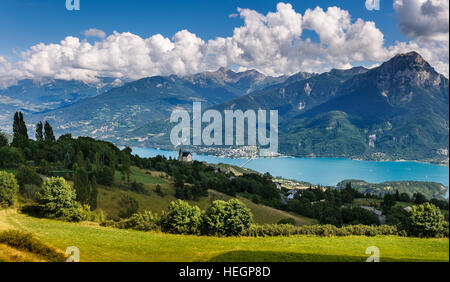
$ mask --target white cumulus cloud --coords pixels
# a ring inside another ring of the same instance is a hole
[[[421,38],[445,41],[449,40],[449,0],[394,0],[394,8],[398,16],[399,28],[405,35],[416,38]]]
[[[166,75],[173,74],[182,75],[231,66],[241,70],[254,68],[268,75],[293,74],[300,71],[317,72],[327,71],[331,68],[347,68],[368,62],[379,63],[388,59],[398,53],[413,50],[417,51],[439,71],[448,77],[448,40],[432,40],[428,38],[439,38],[440,29],[430,28],[434,32],[416,32],[416,37],[408,42],[398,42],[392,46],[386,46],[383,33],[377,28],[375,22],[352,18],[349,12],[338,7],[308,9],[302,14],[294,10],[291,4],[278,3],[275,10],[264,15],[254,10],[239,8],[237,11],[244,24],[235,28],[230,37],[219,37],[206,41],[187,30],[181,30],[169,38],[158,34],[145,38],[129,32],[120,33],[116,32],[107,36],[95,29],[91,29],[85,32],[85,36],[95,36],[101,39],[92,44],[73,36],[68,36],[59,43],[47,44],[40,43],[22,52],[20,61],[13,63],[8,62],[4,57],[0,57],[0,87],[10,84],[12,80],[28,77],[51,77],[63,79],[75,79],[95,83],[102,76],[114,77],[122,81],[157,75]],[[420,1],[403,0],[403,5],[413,2],[423,2],[420,7],[435,7],[438,1]],[[306,29],[318,34],[319,41],[315,42],[303,35]],[[403,11],[397,9],[400,19]],[[393,4],[400,7],[399,0]]]

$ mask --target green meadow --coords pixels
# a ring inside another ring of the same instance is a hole
[[[146,210],[159,214],[169,206],[170,202],[177,200],[175,196],[175,189],[173,185],[173,179],[162,172],[143,170],[135,167],[131,167],[132,174],[129,181],[136,181],[144,184],[148,194],[141,194],[128,190],[120,189],[122,180],[122,176],[120,172],[116,172],[115,179],[115,183],[110,187],[99,185],[98,211],[102,210],[107,216],[114,218],[118,215],[120,208],[120,201],[121,195],[126,194],[136,199],[139,204],[139,211],[142,212]],[[246,198],[238,196],[237,198],[249,207],[254,217],[255,222],[261,224],[274,224],[282,219],[293,218],[298,225],[306,225],[317,224],[317,220],[299,215],[290,213],[260,204],[256,204]],[[229,200],[233,197],[214,190],[208,190],[208,196],[199,198],[198,201],[188,201],[190,205],[195,205],[204,211],[214,200]],[[159,195],[156,191],[156,185],[160,185],[163,195]],[[224,168],[230,166],[221,166]]]
[[[225,238],[183,235],[175,235],[159,233],[135,231],[101,227],[92,223],[70,223],[47,219],[39,219],[20,214],[13,210],[0,211],[0,230],[13,228],[33,233],[39,239],[63,251],[70,246],[75,246],[79,248],[81,261],[90,262],[204,262],[212,261],[261,262],[269,261],[274,262],[363,262],[369,257],[364,253],[369,246],[377,246],[380,251],[380,261],[384,262],[449,261],[449,239],[428,239],[388,236],[367,237],[363,236],[331,237],[300,236],[255,238],[251,237],[229,237]],[[9,248],[0,245],[0,253]]]

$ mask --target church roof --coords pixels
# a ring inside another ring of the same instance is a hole
[[[187,157],[187,156],[191,155],[191,153],[186,151],[183,151],[182,154],[183,157]]]

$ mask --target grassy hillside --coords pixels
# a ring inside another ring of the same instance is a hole
[[[362,236],[340,237],[323,237],[301,236],[254,238],[242,237],[224,238],[178,235],[171,235],[159,233],[132,231],[100,227],[87,223],[69,223],[46,219],[39,219],[11,212],[0,212],[0,228],[16,228],[34,233],[40,239],[64,251],[69,246],[75,246],[79,248],[81,261],[180,261],[184,262],[195,261],[303,261],[364,261],[368,258],[364,251],[370,246],[377,246],[381,253],[380,261],[449,261],[449,239],[424,239],[389,236],[367,237]]]
[[[132,167],[131,181],[136,181],[144,184],[146,189],[151,192],[148,195],[136,193],[132,191],[127,191],[120,189],[122,176],[118,171],[116,174],[116,183],[111,187],[101,186],[99,189],[98,208],[104,211],[106,215],[112,218],[117,217],[120,209],[119,201],[122,194],[127,194],[135,198],[138,202],[140,211],[148,210],[159,214],[169,206],[170,202],[176,200],[172,179],[164,173],[147,171]],[[298,225],[313,224],[317,223],[316,220],[298,215],[292,214],[263,205],[256,204],[242,197],[237,197],[250,208],[254,216],[255,221],[260,224],[269,223],[276,223],[280,220],[290,217],[295,219]],[[196,205],[204,210],[215,200],[228,200],[232,197],[214,190],[208,190],[208,197],[203,197],[196,201],[188,201],[192,205]],[[165,195],[161,196],[156,193],[156,185],[160,185]]]
[[[0,262],[43,262],[47,261],[43,259],[37,255],[30,252],[23,251],[15,249],[4,244],[0,244]]]

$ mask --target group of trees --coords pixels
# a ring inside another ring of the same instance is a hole
[[[187,200],[197,200],[201,197],[207,196],[209,189],[214,189],[232,196],[239,194],[244,196],[255,202],[265,204],[279,209],[283,206],[279,192],[273,183],[270,175],[248,174],[236,177],[230,173],[218,171],[213,167],[200,162],[186,163],[164,157],[148,158],[142,158],[132,155],[130,147],[120,150],[111,143],[96,140],[86,137],[80,137],[75,139],[69,134],[62,135],[56,140],[53,130],[48,122],[36,124],[36,140],[29,139],[22,113],[16,113],[14,119],[14,137],[11,145],[1,146],[0,168],[17,168],[28,162],[32,162],[40,174],[51,176],[63,176],[74,181],[74,186],[77,193],[77,200],[83,204],[88,204],[94,209],[97,205],[97,184],[110,186],[114,181],[115,171],[120,171],[126,185],[129,189],[139,193],[144,192],[137,183],[130,183],[131,166],[137,166],[141,168],[165,172],[175,179],[176,198]]]
[[[73,168],[74,173],[73,174],[74,187],[76,192],[76,197],[77,201],[83,204],[88,204],[91,208],[93,210],[97,208],[98,187],[96,177],[94,172],[89,178],[88,172],[84,166],[80,166],[76,163]]]
[[[448,214],[446,219],[441,212],[441,209],[448,209],[448,201],[436,199],[429,200],[423,195],[419,193],[415,193],[411,198],[405,193],[400,194],[397,192],[394,194],[385,194],[381,206],[383,212],[386,216],[386,222],[387,224],[396,226],[399,231],[402,231],[411,236],[424,237],[433,237],[448,234]],[[397,202],[402,202],[411,203],[412,207],[411,211],[407,211],[401,206],[396,205]]]
[[[22,112],[16,112],[14,116],[13,127],[13,138],[12,145],[16,147],[25,148],[29,142],[28,131],[26,124],[24,120]],[[36,131],[35,138],[36,136],[36,141],[41,142],[55,142],[55,137],[51,125],[45,120],[45,127],[40,121],[36,126]],[[44,128],[44,133],[43,131]]]
[[[255,202],[278,208],[283,206],[280,194],[276,187],[272,181],[272,177],[267,173],[263,175],[252,173],[236,176],[230,173],[223,172],[210,165],[195,161],[191,163],[181,162],[160,156],[153,158],[141,158],[138,156],[131,156],[132,164],[141,168],[150,170],[163,171],[174,178],[174,184],[176,191],[176,197],[185,200],[196,200],[201,197],[207,196],[207,189],[213,189],[234,197],[239,194]]]
[[[429,216],[433,217],[430,221],[436,230],[440,228],[439,209],[448,209],[448,201],[434,199],[428,200],[418,192],[411,197],[405,193],[386,194],[383,198],[375,195],[362,194],[349,185],[341,190],[316,187],[299,192],[294,200],[289,201],[287,205],[283,204],[280,193],[273,183],[271,175],[252,173],[235,176],[210,165],[196,161],[188,163],[160,156],[153,158],[142,158],[132,154],[130,147],[121,150],[109,142],[99,141],[86,137],[73,138],[70,134],[63,135],[56,139],[50,124],[39,122],[36,127],[36,140],[29,139],[26,125],[22,113],[16,113],[14,117],[12,144],[8,144],[8,139],[0,133],[0,168],[9,168],[14,169],[16,176],[5,172],[0,173],[0,206],[13,206],[18,193],[36,202],[32,210],[42,216],[63,218],[74,221],[81,220],[89,215],[89,206],[93,211],[97,206],[98,184],[109,186],[115,181],[115,171],[121,172],[124,187],[138,193],[144,193],[145,189],[142,184],[130,180],[132,165],[145,169],[164,172],[173,177],[177,198],[184,200],[196,200],[208,194],[208,189],[213,189],[234,197],[238,195],[246,197],[254,202],[294,212],[298,214],[317,219],[322,224],[331,224],[337,226],[362,224],[369,225],[380,225],[379,219],[374,213],[352,205],[355,198],[373,198],[382,199],[381,208],[386,215],[388,223],[417,236],[429,236],[433,231],[423,231],[427,224],[422,229],[417,227]],[[218,235],[235,235],[252,223],[251,212],[239,202],[214,202],[204,213],[182,201],[173,203],[159,219],[157,226],[168,232],[179,233]],[[121,209],[119,218],[131,218],[140,223],[149,218],[155,219],[154,215],[136,215],[139,206],[137,200],[131,197],[123,196],[120,200]],[[425,207],[415,209],[414,214],[423,214],[413,218],[411,214],[395,205],[400,201]],[[72,189],[64,179],[72,179],[74,184]],[[44,183],[39,174],[49,176]],[[51,178],[53,176],[62,176],[65,178]],[[164,194],[159,186],[159,195]]]
[[[36,140],[29,139],[27,127],[20,111],[14,114],[13,131],[13,139],[10,145],[5,135],[0,134],[0,169],[15,169],[20,193],[27,198],[35,200],[36,193],[43,189],[41,178],[38,173],[48,176],[61,176],[74,181],[75,200],[82,205],[89,205],[93,211],[97,206],[98,190],[98,184],[111,185],[114,181],[115,170],[119,170],[129,177],[130,171],[130,151],[123,152],[110,143],[83,137],[75,139],[69,134],[63,135],[56,140],[52,127],[48,122],[36,124]]]
[[[305,216],[317,219],[322,224],[331,224],[339,227],[345,224],[354,224],[379,225],[380,222],[377,216],[371,212],[358,207],[345,207],[344,205],[352,203],[355,198],[364,197],[364,195],[352,188],[351,185],[347,185],[345,189],[340,190],[334,189],[328,189],[320,187],[316,187],[301,191],[296,194],[294,200],[289,200],[287,208],[288,210]]]
[[[421,193],[418,192],[413,194],[412,198],[406,193],[400,193],[397,191],[393,194],[386,194],[384,197],[384,201],[386,201],[386,197],[390,197],[389,201],[391,202],[393,201],[409,203],[417,205],[420,205],[426,203],[430,203],[434,205],[443,210],[448,210],[449,208],[449,201],[447,200],[433,198],[433,199],[428,200],[426,196]]]
[[[46,141],[47,142],[55,142],[56,140],[55,136],[54,135],[53,130],[51,126],[48,122],[49,121],[45,121],[45,125],[43,126],[42,122],[39,122],[36,126],[36,132],[35,137],[38,142]],[[43,131],[44,128],[44,133]]]
[[[183,200],[179,200],[171,202],[167,210],[162,213],[161,217],[150,212],[138,213],[134,214],[128,219],[124,220],[121,227],[144,231],[155,230],[161,230],[168,233],[181,234],[207,235],[222,236],[237,236],[250,227],[253,222],[253,215],[246,205],[236,199],[232,199],[227,202],[219,200],[215,201],[203,212],[196,206],[192,206]]]
[[[412,236],[442,236],[448,228],[448,224],[439,209],[448,209],[448,201],[435,199],[429,200],[422,194],[416,193],[411,197],[404,193],[385,194],[383,197],[370,194],[363,194],[352,188],[349,182],[345,189],[339,190],[333,189],[311,188],[300,192],[296,194],[295,199],[288,202],[288,210],[305,216],[317,219],[322,224],[331,224],[338,227],[346,225],[356,225],[360,224],[369,225],[380,225],[379,217],[373,212],[353,205],[354,198],[368,198],[382,200],[380,204],[380,208],[386,217],[386,223],[390,225],[396,226],[398,230]],[[413,209],[410,213],[401,206],[397,205],[397,202],[404,202],[413,204]]]
[[[65,179],[61,177],[55,178],[47,178],[43,183],[42,187],[34,194],[35,204],[25,206],[24,211],[40,216],[51,218],[58,218],[70,221],[79,221],[88,219],[90,213],[88,205],[84,206],[76,201],[76,191],[67,183]],[[19,183],[23,184],[31,182],[37,183],[41,181],[36,179],[34,175],[31,176],[23,175],[26,171],[24,169],[18,174],[21,180],[17,181],[16,177],[11,173],[0,171],[0,207],[9,207],[14,206],[17,202],[17,198],[19,191]]]

